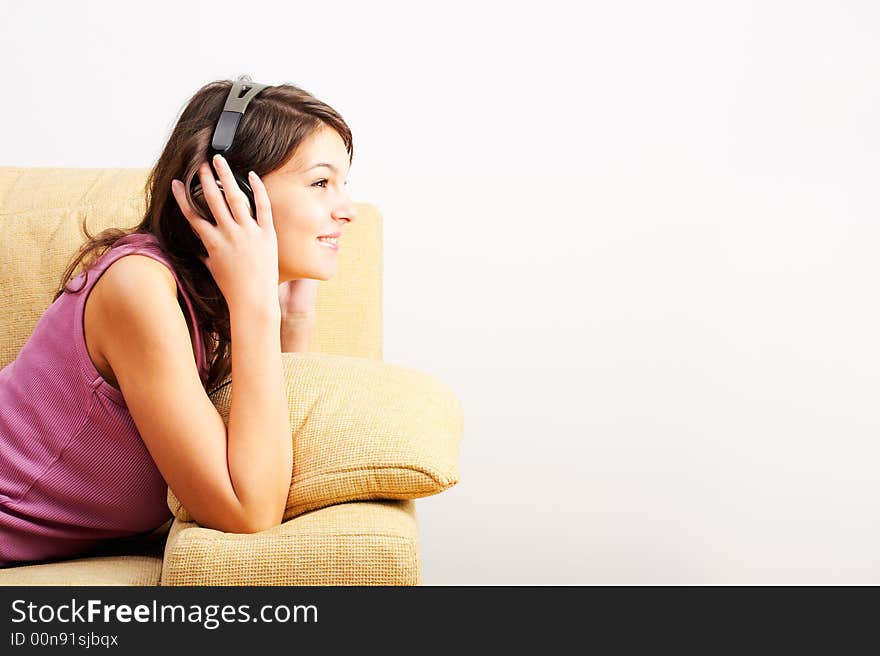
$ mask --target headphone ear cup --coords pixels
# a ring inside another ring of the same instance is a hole
[[[216,225],[216,223],[205,200],[201,183],[197,177],[194,177],[190,192],[193,204],[197,204],[201,199],[201,203],[204,205],[207,212],[207,219],[212,225]]]
[[[246,177],[242,176],[237,173],[233,173],[235,179],[241,189],[245,194],[249,201],[251,216],[256,220],[257,215],[256,210],[256,206],[254,194],[252,189],[248,183]],[[197,178],[193,178],[193,185],[191,188],[191,196],[194,202],[199,198],[204,196],[201,183]],[[221,190],[223,189],[222,183],[219,179],[214,181]],[[211,216],[209,219],[212,224],[217,225]],[[204,201],[206,206],[208,202]]]

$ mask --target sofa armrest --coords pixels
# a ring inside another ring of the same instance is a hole
[[[349,501],[386,499],[403,500],[424,497],[444,491],[459,481],[458,456],[463,430],[463,414],[460,402],[448,386],[432,376],[414,369],[373,359],[349,356],[297,352],[283,354],[283,371],[289,406],[293,445],[293,470],[284,521],[313,510]],[[228,424],[232,383],[230,379],[210,395],[224,422]],[[168,488],[168,506],[182,522],[193,522],[192,517]]]
[[[420,585],[422,573],[415,505],[413,500],[393,501],[388,500],[343,503],[307,513],[264,531],[252,534],[227,533],[201,527],[195,523],[174,519],[165,548],[161,574],[162,586],[319,586],[342,585],[354,586],[377,585],[411,586]]]

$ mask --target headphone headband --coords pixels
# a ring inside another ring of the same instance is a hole
[[[223,154],[231,148],[238,125],[243,114],[249,103],[265,88],[272,86],[267,84],[256,83],[247,75],[241,75],[234,81],[229,93],[221,115],[215,128],[212,139],[212,149]]]

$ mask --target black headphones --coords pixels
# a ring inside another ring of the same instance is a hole
[[[215,127],[211,143],[212,155],[216,153],[225,154],[232,146],[236,131],[247,106],[263,89],[273,85],[256,83],[247,75],[240,75],[233,83],[228,95],[222,112]],[[253,191],[246,176],[237,171],[233,171],[234,178],[249,200],[252,217],[257,218],[256,205]],[[201,184],[197,175],[193,177],[194,184],[192,194],[201,193]],[[219,187],[222,189],[222,184],[214,168],[212,158],[209,158],[209,164]]]

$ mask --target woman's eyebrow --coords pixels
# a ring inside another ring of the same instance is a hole
[[[317,163],[305,170],[305,172],[309,171],[315,168],[324,167],[328,168],[335,173],[339,175],[339,170],[333,165],[329,163]]]

